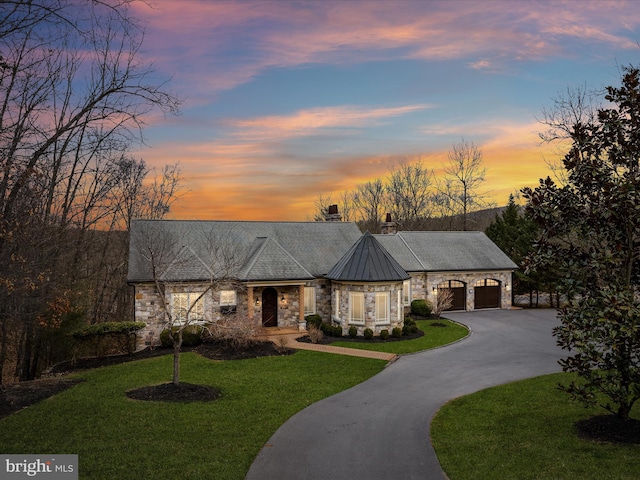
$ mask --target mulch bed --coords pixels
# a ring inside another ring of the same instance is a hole
[[[80,371],[165,355],[174,353],[172,348],[154,348],[140,351],[133,354],[81,359],[74,362],[64,362],[50,369],[47,377],[35,380],[0,386],[0,419],[65,390],[83,381],[82,379],[71,379],[63,375]],[[211,401],[219,397],[219,391],[212,387],[180,383],[177,387],[170,383],[147,387],[127,393],[128,397],[143,400],[172,401]],[[192,351],[212,360],[233,360],[254,358],[268,356],[293,354],[296,350],[279,347],[268,341],[255,343],[245,348],[240,349],[214,343],[205,343],[195,347],[185,347],[181,351]]]
[[[589,440],[600,442],[623,444],[640,444],[640,420],[632,419],[624,420],[614,415],[599,415],[577,422],[575,426],[579,437]]]
[[[47,398],[63,391],[83,381],[82,379],[59,378],[54,377],[41,379],[9,385],[0,385],[0,419]]]
[[[220,391],[214,387],[203,385],[198,385],[182,382],[177,385],[170,383],[144,387],[134,390],[126,392],[127,397],[137,400],[153,401],[176,402],[184,403],[197,401],[202,402],[213,401],[220,397]]]

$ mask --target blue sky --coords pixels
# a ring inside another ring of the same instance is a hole
[[[338,197],[340,192],[376,177],[384,177],[397,162],[420,160],[438,173],[445,163],[448,149],[463,138],[481,147],[488,172],[486,184],[498,204],[504,204],[510,194],[550,173],[545,162],[558,154],[538,141],[540,111],[568,87],[600,88],[618,83],[619,66],[640,63],[640,2],[610,1],[351,1],[262,1],[156,0],[151,6],[136,4],[134,13],[146,29],[143,58],[154,63],[160,77],[172,77],[168,88],[184,100],[181,116],[150,118],[146,146],[135,153],[154,166],[180,162],[186,193],[174,207],[174,218],[270,220],[305,220],[311,217],[319,195]]]

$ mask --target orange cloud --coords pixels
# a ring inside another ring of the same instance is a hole
[[[411,113],[429,108],[429,105],[414,105],[399,107],[377,108],[366,108],[346,105],[337,107],[325,107],[303,110],[290,115],[269,116],[243,120],[227,120],[227,124],[238,129],[234,135],[264,138],[271,138],[275,136],[279,138],[310,135],[318,130],[325,129],[351,127],[360,127],[384,124],[383,119]]]

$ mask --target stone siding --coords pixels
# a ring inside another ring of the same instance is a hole
[[[364,309],[365,317],[364,324],[353,324],[358,329],[358,335],[362,336],[365,329],[370,328],[374,333],[374,335],[379,335],[381,330],[388,330],[390,334],[394,327],[402,327],[404,323],[404,307],[402,303],[402,290],[403,286],[402,282],[395,282],[393,283],[358,284],[340,283],[333,283],[332,290],[334,299],[339,295],[339,304],[338,315],[332,314],[332,321],[342,326],[343,334],[347,335],[350,327],[353,325],[349,323],[349,297],[351,292],[362,292],[364,295]],[[375,301],[376,293],[389,293],[389,322],[382,324],[376,324],[375,317]],[[400,303],[397,299],[400,292]]]

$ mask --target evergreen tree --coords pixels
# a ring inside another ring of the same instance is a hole
[[[533,252],[533,246],[538,234],[538,227],[528,216],[524,215],[520,206],[516,204],[513,195],[510,195],[508,204],[503,212],[495,218],[485,231],[486,235],[521,268],[514,273],[514,285],[513,292],[519,294],[530,293],[530,306],[532,306],[532,292],[538,290],[539,280],[539,275],[532,271],[525,273],[527,256]]]
[[[578,379],[563,388],[573,397],[590,405],[597,404],[623,419],[627,419],[634,404],[640,397],[640,301],[638,295],[640,250],[640,69],[631,66],[623,69],[621,88],[607,87],[605,98],[613,107],[599,110],[595,121],[576,122],[571,131],[572,146],[563,161],[567,174],[567,184],[558,187],[549,177],[534,190],[524,189],[528,201],[527,210],[543,230],[534,260],[539,269],[552,266],[560,277],[560,284],[570,300],[559,312],[561,325],[553,331],[560,346],[572,354],[560,362],[564,371],[577,373]]]

